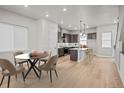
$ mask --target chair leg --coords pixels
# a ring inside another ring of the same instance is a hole
[[[48,70],[47,73],[48,75]]]
[[[39,80],[41,78],[42,70],[40,70],[40,74],[39,77],[40,77]]]
[[[3,76],[1,81],[0,86],[2,85],[4,78],[4,76]]]
[[[50,69],[50,80],[52,84],[52,71]]]
[[[57,77],[58,77],[58,75],[56,69],[54,70]]]
[[[15,62],[15,67],[17,64],[15,60]]]
[[[22,72],[23,80],[25,82],[24,72]]]
[[[17,73],[15,76],[15,77],[17,81]]]
[[[8,76],[8,83],[7,88],[9,88],[10,82],[10,80],[11,76]]]
[[[38,63],[38,66],[40,66],[40,60]]]
[[[44,60],[44,64],[46,64],[47,60]]]

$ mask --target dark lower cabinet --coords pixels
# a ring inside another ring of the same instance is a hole
[[[76,48],[76,47],[63,47],[63,48],[58,48],[58,55],[60,58],[61,56],[68,55],[68,54],[73,54],[73,52],[76,52],[71,50],[71,53],[70,50],[71,48]],[[74,53],[74,54],[76,54]]]
[[[69,54],[69,49],[71,48],[65,47],[64,48],[64,54]]]
[[[58,48],[58,53],[59,57],[63,56],[67,54],[70,54],[69,49],[71,48],[65,47],[61,48]]]
[[[78,51],[76,50],[70,50],[70,60],[75,61],[79,60],[78,59]]]
[[[58,48],[58,53],[59,57],[64,56],[64,48]]]

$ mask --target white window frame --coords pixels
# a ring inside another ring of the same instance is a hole
[[[110,31],[106,31],[108,32],[102,32],[101,37],[101,44],[102,48],[112,48],[112,32]],[[106,33],[111,33],[111,36],[110,41],[109,39],[103,40],[103,36],[102,35]],[[103,43],[104,42],[106,41],[109,41],[111,42],[110,46],[104,46]]]

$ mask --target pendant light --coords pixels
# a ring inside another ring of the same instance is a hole
[[[82,30],[82,20],[80,20],[80,35],[85,36],[86,36],[86,31],[85,33],[86,27],[85,29],[86,25],[87,24],[83,24],[84,28],[84,33]]]
[[[82,20],[80,20],[80,35],[82,35]]]
[[[84,32],[82,34],[83,36],[87,36],[86,35],[85,29],[86,31],[85,26],[87,25],[83,24],[84,26]]]

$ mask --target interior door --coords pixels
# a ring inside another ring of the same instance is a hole
[[[52,52],[52,55],[57,55],[58,53],[58,47],[57,46],[58,42],[57,44],[58,40],[58,28],[57,24],[50,22],[48,22],[48,28],[49,40],[48,38],[49,42],[49,48]]]

